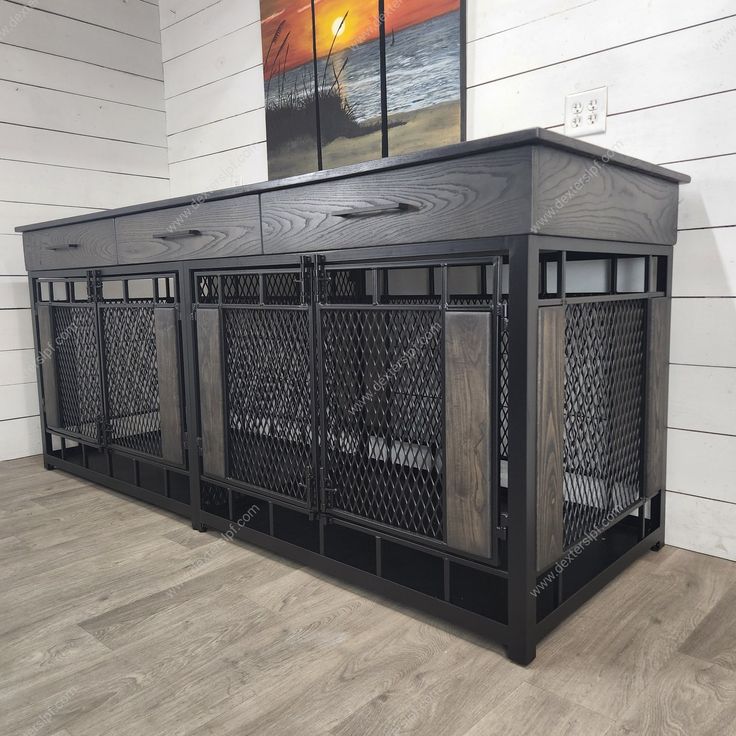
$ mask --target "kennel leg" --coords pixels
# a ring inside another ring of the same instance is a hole
[[[528,665],[536,655],[536,626],[537,604],[533,592],[536,585],[536,389],[539,253],[538,245],[533,238],[518,238],[509,248],[509,407],[509,519],[508,542],[509,557],[508,602],[509,637],[506,651],[511,660],[522,665]]]

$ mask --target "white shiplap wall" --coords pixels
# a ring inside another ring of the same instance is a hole
[[[165,197],[169,194],[159,13],[156,2],[133,0],[0,0],[0,460],[32,454],[41,450],[29,301],[20,236],[13,233],[15,226]]]
[[[565,94],[607,85],[609,92],[609,113],[607,134],[588,136],[585,140],[687,172],[694,181],[681,189],[680,234],[675,251],[669,424],[667,541],[674,545],[736,560],[736,206],[736,84],[736,2],[732,0],[701,0],[695,3],[666,0],[537,0],[521,3],[516,0],[469,0],[469,136],[480,137],[533,126],[562,130]]]
[[[260,37],[260,2],[255,0],[160,0],[161,34],[164,69],[169,157],[172,195],[184,195],[267,180],[266,140],[261,42]]]

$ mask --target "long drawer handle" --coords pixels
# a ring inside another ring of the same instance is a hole
[[[382,205],[354,209],[336,212],[331,214],[337,217],[344,218],[356,218],[363,217],[409,211],[414,209],[409,203],[400,202],[395,204],[382,206]]]
[[[46,245],[44,249],[51,251],[63,251],[75,249],[80,247],[78,243],[66,243],[64,244],[50,245]]]
[[[193,237],[197,237],[202,235],[202,230],[190,229],[188,230],[167,232],[167,233],[154,234],[152,239],[163,240],[174,240]]]

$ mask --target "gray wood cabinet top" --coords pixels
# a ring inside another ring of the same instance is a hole
[[[16,228],[23,236],[28,270],[92,267],[127,263],[158,262],[433,242],[523,234],[535,234],[670,245],[676,242],[678,184],[689,181],[689,176],[542,129],[532,129],[414,154],[236,188],[149,203]]]

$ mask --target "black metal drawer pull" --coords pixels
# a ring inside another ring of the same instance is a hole
[[[415,209],[408,203],[400,202],[392,205],[375,206],[363,208],[359,208],[332,213],[335,217],[346,218],[355,218],[409,211]]]
[[[203,234],[201,230],[193,229],[181,231],[174,231],[166,233],[154,234],[152,239],[163,240],[173,240],[192,237],[197,237]]]
[[[80,247],[78,243],[65,243],[67,244],[50,245],[46,245],[44,249],[51,251],[63,251],[75,249]]]

